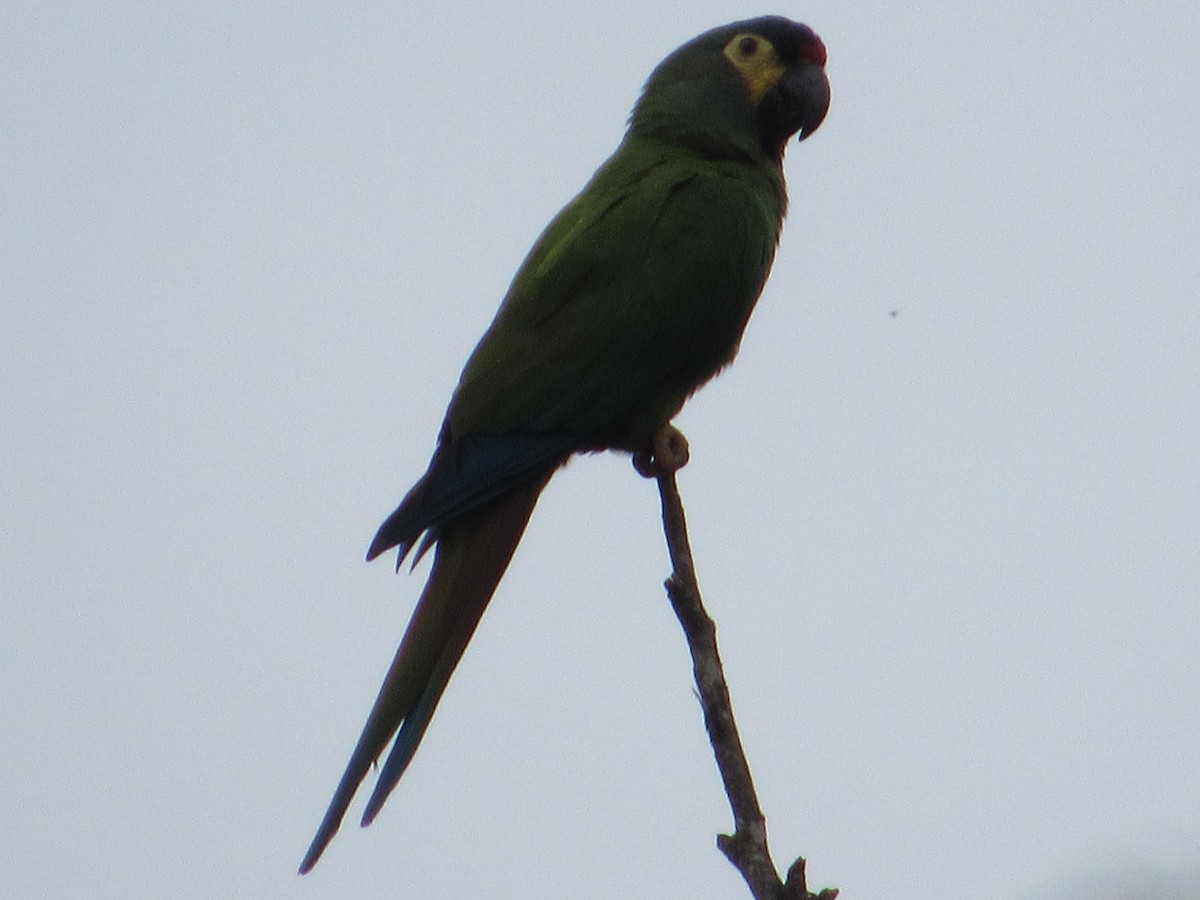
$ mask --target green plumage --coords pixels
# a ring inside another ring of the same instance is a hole
[[[779,169],[681,156],[677,149],[632,135],[581,195],[552,222],[520,270],[494,322],[466,366],[446,419],[451,435],[522,430],[563,432],[574,435],[580,447],[642,449],[655,428],[676,413],[686,396],[730,360],[768,272],[782,221],[783,187]]]
[[[468,361],[450,403],[430,468],[379,530],[367,558],[398,546],[401,561],[424,536],[421,549],[436,545],[434,568],[343,779],[300,870],[311,868],[336,830],[360,782],[399,729],[363,821],[372,819],[412,757],[440,696],[520,538],[541,489],[555,469],[575,452],[611,449],[644,453],[691,393],[731,361],[771,266],[786,208],[782,161],[784,144],[798,130],[803,138],[820,124],[829,102],[824,46],[808,27],[770,16],[710,31],[675,51],[651,74],[622,143],[581,192],[547,227],[516,274],[496,317]]]

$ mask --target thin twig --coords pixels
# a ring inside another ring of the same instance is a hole
[[[676,482],[674,470],[657,474],[662,504],[664,529],[673,571],[665,583],[667,594],[685,633],[693,661],[694,675],[702,706],[705,724],[734,818],[735,829],[732,835],[720,834],[717,840],[718,846],[745,879],[755,900],[834,900],[838,892],[830,888],[814,895],[807,891],[804,858],[797,859],[788,869],[786,881],[781,881],[769,854],[765,823],[737,728],[718,650],[715,624],[703,606],[688,537],[683,506]]]

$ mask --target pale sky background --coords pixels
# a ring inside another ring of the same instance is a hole
[[[693,694],[687,649],[660,586],[667,572],[655,490],[617,456],[581,459],[554,480],[407,776],[372,829],[346,826],[311,876],[294,872],[331,795],[424,578],[361,560],[374,529],[423,470],[457,373],[536,234],[615,146],[645,75],[672,48],[713,25],[772,11],[810,23],[827,42],[834,104],[820,133],[788,151],[792,209],[775,270],[735,364],[679,417],[694,454],[681,478],[699,566],[779,864],[807,855],[813,887],[840,886],[846,900],[1200,898],[1200,9],[1195,2],[811,3],[796,7],[598,1],[586,4],[5,3],[0,9],[0,891],[6,897],[166,898],[745,898],[749,894],[713,843],[730,820]]]

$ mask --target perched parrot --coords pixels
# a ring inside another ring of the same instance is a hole
[[[361,819],[371,823],[414,755],[436,706],[521,537],[540,493],[553,473],[575,453],[612,449],[633,453],[639,466],[670,465],[680,435],[668,424],[690,395],[731,361],[771,266],[787,205],[782,163],[786,142],[798,132],[801,141],[820,126],[830,102],[825,45],[810,28],[781,17],[762,17],[710,30],[673,51],[650,75],[617,150],[580,193],[553,219],[520,267],[493,321],[469,358],[450,402],[428,470],[379,529],[367,552],[368,561],[396,546],[398,561],[436,546],[431,573],[337,790],[299,870],[304,874],[314,866],[339,827],[355,792],[394,736],[395,741]]]

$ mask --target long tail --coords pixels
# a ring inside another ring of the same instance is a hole
[[[362,826],[371,823],[414,755],[441,696],[521,538],[537,500],[549,477],[549,473],[510,491],[445,526],[439,538],[432,571],[332,801],[300,867],[301,875],[312,869],[338,829],[358,787],[395,734],[396,739],[363,816]]]

